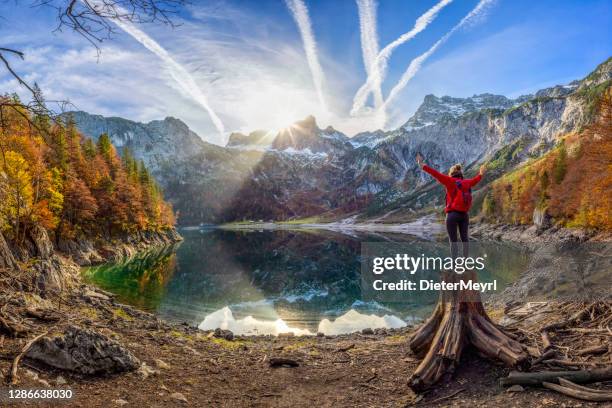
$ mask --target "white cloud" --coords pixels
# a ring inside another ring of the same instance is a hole
[[[366,82],[361,86],[355,95],[353,101],[353,106],[351,110],[351,115],[357,115],[363,112],[366,101],[370,92],[380,86],[386,76],[389,60],[391,56],[396,48],[414,38],[417,34],[426,29],[429,24],[435,19],[440,11],[453,0],[441,0],[418,18],[415,23],[413,28],[385,46],[371,63]],[[380,109],[382,117],[384,117],[384,109]],[[377,109],[381,106],[375,106]]]
[[[223,138],[225,129],[221,120],[211,106],[207,97],[188,71],[169,54],[162,46],[141,30],[132,24],[118,20],[113,20],[114,23],[161,59],[170,75],[176,82],[184,94],[187,95],[204,108],[222,138]]]
[[[481,21],[488,9],[494,2],[496,0],[481,0],[464,18],[442,37],[429,49],[424,53],[413,59],[404,73],[396,85],[391,90],[382,108],[380,109],[384,109],[393,102],[397,96],[420,69],[423,63],[442,45],[457,31],[462,28],[474,24],[475,21]]]
[[[286,3],[298,27],[301,36],[306,57],[312,76],[314,85],[321,105],[324,110],[327,110],[327,105],[325,100],[324,91],[325,76],[319,60],[316,40],[313,32],[308,10],[306,6],[302,0],[286,0]]]
[[[207,3],[206,7],[192,6],[192,17],[173,30],[163,26],[146,25],[147,34],[170,52],[200,86],[204,87],[208,100],[226,127],[227,132],[261,129],[278,129],[310,114],[316,117],[321,128],[329,124],[349,135],[379,128],[380,123],[376,110],[353,118],[349,116],[350,102],[349,96],[360,81],[358,72],[322,49],[317,50],[320,64],[325,67],[327,80],[325,92],[328,110],[323,108],[313,82],[301,39],[288,19],[283,24],[230,7],[213,8]],[[207,141],[220,144],[224,143],[207,114],[194,100],[185,97],[185,90],[180,87],[157,57],[127,35],[120,34],[102,45],[102,54],[98,60],[95,50],[83,40],[70,32],[48,36],[50,27],[32,27],[30,46],[26,48],[26,61],[15,60],[15,67],[29,79],[38,81],[48,99],[70,99],[78,108],[92,113],[123,117],[144,122],[171,116],[180,118]],[[389,111],[405,121],[411,110],[405,109],[405,100],[399,100]],[[0,92],[11,92],[19,89],[17,83],[5,75],[0,77]],[[24,49],[23,41],[31,35],[15,40]],[[21,30],[28,24],[23,20]]]
[[[372,91],[374,95],[374,105],[377,109],[383,101],[380,76],[372,74],[372,69],[376,66],[376,61],[379,51],[377,28],[377,21],[376,4],[375,0],[356,0],[359,12],[360,32],[362,51],[362,55],[364,64],[368,78],[373,75]]]

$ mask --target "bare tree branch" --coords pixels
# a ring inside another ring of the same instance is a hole
[[[55,31],[60,31],[67,28],[79,34],[89,41],[99,51],[98,44],[111,37],[116,32],[112,20],[136,23],[159,23],[175,27],[176,25],[171,18],[186,4],[188,0],[34,0],[33,7],[47,6],[56,10],[58,24]]]
[[[159,23],[175,27],[177,26],[171,19],[189,0],[33,0],[31,7],[49,7],[55,9],[58,24],[54,31],[69,29],[85,38],[96,50],[99,57],[100,53],[99,44],[105,40],[110,39],[115,32],[113,20],[117,21],[137,23]],[[43,114],[53,118],[57,116],[57,112],[51,111],[47,106],[37,85],[30,85],[14,70],[7,56],[11,54],[17,56],[23,60],[25,56],[23,52],[12,48],[0,47],[0,61],[12,77],[32,95],[32,101],[26,104],[21,103],[13,99],[0,97],[0,108],[5,107],[12,108],[23,114],[18,108],[22,108],[36,115]],[[58,104],[61,112],[70,103],[66,101],[50,101]]]

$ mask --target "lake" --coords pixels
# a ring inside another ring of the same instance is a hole
[[[427,316],[437,300],[437,292],[402,295],[389,301],[364,296],[362,289],[361,266],[363,243],[388,243],[406,248],[418,256],[427,246],[436,245],[446,249],[446,243],[404,233],[346,232],[311,229],[281,230],[228,230],[212,229],[184,229],[180,231],[185,240],[178,245],[153,249],[119,263],[101,265],[82,269],[86,281],[117,295],[119,301],[156,314],[164,319],[198,325],[204,329],[227,328],[239,334],[276,334],[290,331],[298,335],[318,333],[337,334],[359,330],[366,327],[400,327]],[[486,250],[491,261],[478,280],[496,280],[498,292],[517,278],[527,265],[530,256],[521,249],[499,244],[490,244]]]

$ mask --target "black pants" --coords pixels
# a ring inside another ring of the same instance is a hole
[[[462,245],[462,251],[463,257],[467,257],[469,251],[468,240],[469,217],[466,212],[452,211],[446,214],[446,226],[449,238],[451,253],[452,258],[456,258],[458,254],[458,238],[457,233],[459,230],[459,234]]]

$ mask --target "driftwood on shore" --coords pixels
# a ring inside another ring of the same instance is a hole
[[[572,371],[555,371],[533,372],[523,372],[513,371],[508,376],[500,380],[501,386],[522,385],[541,386],[543,382],[547,382],[556,381],[560,378],[577,383],[589,383],[603,381],[612,380],[612,365],[610,367],[599,369]]]
[[[35,343],[49,332],[49,329],[38,335],[32,339],[25,345],[21,351],[15,358],[13,361],[8,382],[13,385],[17,384],[19,379],[18,378],[17,372],[20,361],[23,357],[30,349],[34,343]]]
[[[601,402],[608,401],[612,401],[612,391],[594,389],[578,385],[562,378],[559,378],[559,384],[543,382],[544,387],[558,392],[571,397],[587,401]]]

